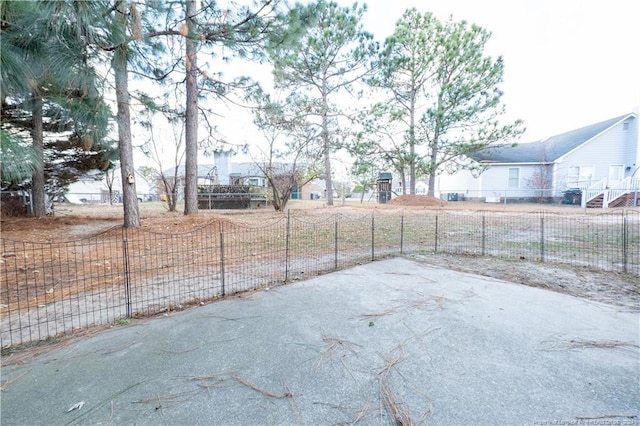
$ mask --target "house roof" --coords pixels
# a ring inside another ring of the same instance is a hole
[[[258,165],[253,162],[245,162],[241,163],[232,163],[229,176],[252,177],[262,177],[264,174]],[[198,164],[198,178],[212,177],[215,174],[214,165],[212,164]],[[173,176],[176,168],[172,167],[163,171],[166,177]],[[291,166],[287,163],[273,163],[273,166],[283,170],[284,167]],[[184,177],[184,166],[181,166],[178,170],[178,177]]]
[[[198,174],[197,172],[198,177],[206,177],[210,173],[211,173],[214,166],[213,164],[198,164]],[[174,175],[176,168],[172,167],[164,170],[163,174],[168,177],[172,177]],[[178,177],[184,177],[184,166],[181,166],[178,170]]]
[[[245,162],[241,163],[232,163],[232,171],[229,175],[234,176],[250,177],[263,176],[264,174],[256,164],[252,162]]]
[[[596,136],[624,120],[630,117],[635,117],[635,114],[631,113],[597,123],[550,137],[546,139],[528,143],[519,144],[515,146],[506,146],[491,148],[479,151],[470,157],[479,162],[490,163],[538,163],[553,162],[592,139]]]

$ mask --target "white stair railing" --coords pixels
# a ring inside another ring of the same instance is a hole
[[[602,194],[603,194],[606,189],[606,185],[607,181],[606,179],[601,179],[601,180],[587,188],[582,190],[581,207],[586,208],[587,203]]]
[[[616,199],[626,194],[631,193],[635,191],[640,191],[640,177],[635,178],[628,177],[621,181],[604,192],[603,208],[608,208],[610,203]]]

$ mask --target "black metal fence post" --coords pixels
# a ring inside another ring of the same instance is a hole
[[[544,218],[544,214],[541,214],[540,223],[540,262],[544,262],[545,250],[545,235]]]
[[[284,282],[287,283],[289,279],[290,247],[290,211],[291,210],[287,209],[286,233],[286,239],[285,258],[286,256],[285,263],[285,275]]]
[[[434,253],[437,253],[438,251],[438,213],[436,213],[435,220],[435,227],[434,246]]]
[[[482,215],[482,231],[481,252],[482,256],[485,256],[486,250],[486,225],[485,220],[486,218],[484,212]]]
[[[224,297],[226,293],[225,290],[225,264],[224,259],[225,261],[224,248],[224,233],[220,231],[220,249],[221,281],[221,296]]]
[[[338,224],[337,215],[334,215],[334,269],[337,270],[338,268]]]
[[[400,254],[402,257],[403,253],[403,249],[404,231],[404,211],[403,209],[401,216],[400,238]]]
[[[622,251],[623,257],[623,273],[628,273],[628,258],[629,242],[629,238],[628,219],[626,214],[623,215],[622,230],[622,247],[623,253]]]
[[[130,270],[128,248],[128,240],[127,229],[123,227],[123,263],[125,291],[126,315],[127,318],[131,318],[133,316],[132,309],[130,278]]]
[[[372,213],[371,224],[371,261],[374,261],[375,259],[375,215],[376,214]]]

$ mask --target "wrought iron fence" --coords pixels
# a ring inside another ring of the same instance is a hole
[[[1,344],[3,349],[101,325],[112,324],[129,318],[153,315],[209,301],[239,292],[275,286],[385,257],[421,253],[443,253],[494,257],[580,266],[640,276],[640,212],[620,211],[598,215],[564,215],[539,212],[526,214],[427,210],[419,211],[365,213],[359,216],[337,215],[322,217],[300,214],[283,216],[255,227],[214,220],[201,228],[187,233],[159,233],[146,230],[116,227],[89,238],[66,242],[40,243],[0,239],[2,249],[0,298]]]

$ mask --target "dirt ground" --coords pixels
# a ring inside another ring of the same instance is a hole
[[[640,311],[640,287],[637,277],[583,268],[483,257],[459,256],[440,254],[436,255],[422,255],[415,258],[430,264],[458,271],[482,275],[546,289],[596,301],[615,305],[631,310]],[[0,234],[2,238],[20,241],[45,242],[68,241],[97,234],[122,225],[122,206],[58,204],[54,216],[40,219],[3,217],[0,222]],[[293,210],[305,210],[304,214],[323,216],[337,213],[359,215],[368,210],[418,209],[490,210],[522,212],[547,211],[568,214],[601,214],[602,212],[588,211],[572,206],[529,204],[500,205],[459,202],[446,202],[426,196],[402,196],[387,205],[338,201],[335,206],[328,207],[321,201],[291,201],[288,207]],[[140,212],[142,228],[163,232],[187,232],[215,219],[231,222],[257,225],[269,218],[277,217],[283,214],[267,209],[236,211],[227,210],[203,211],[196,215],[185,216],[180,212],[169,213],[164,203],[141,203]]]

